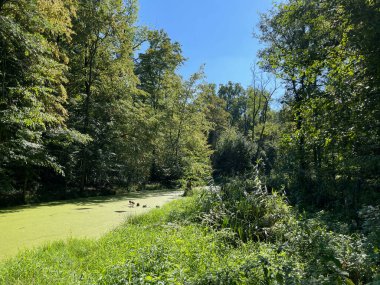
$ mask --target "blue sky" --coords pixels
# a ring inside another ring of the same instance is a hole
[[[155,29],[164,29],[174,41],[178,41],[182,46],[183,54],[188,60],[179,71],[185,78],[198,70],[200,66],[204,63],[208,82],[212,82],[217,84],[226,83],[230,80],[234,82],[239,82],[244,86],[251,84],[251,76],[250,67],[256,60],[256,54],[260,46],[258,42],[252,35],[259,21],[259,13],[268,11],[272,6],[272,0],[144,0],[140,0],[139,23]]]

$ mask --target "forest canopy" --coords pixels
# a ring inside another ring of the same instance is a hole
[[[245,87],[241,83],[229,81],[218,85],[208,81],[203,67],[186,79],[178,71],[186,62],[181,44],[172,39],[167,32],[138,25],[138,1],[132,0],[0,0],[0,207],[89,196],[122,194],[126,192],[164,188],[182,189],[187,197],[130,221],[103,238],[95,241],[74,239],[27,253],[0,265],[0,284],[31,284],[43,279],[44,284],[66,283],[79,284],[150,284],[160,281],[187,284],[379,284],[380,238],[380,2],[376,0],[280,0],[272,10],[262,15],[256,36],[261,42],[257,65],[252,67],[252,85]],[[274,105],[275,97],[282,103]]]
[[[283,191],[294,205],[311,209],[337,210],[356,220],[362,207],[379,202],[379,84],[380,80],[379,43],[379,6],[377,1],[315,1],[293,0],[276,4],[272,10],[262,16],[257,36],[264,46],[259,53],[260,63],[252,69],[252,85],[246,88],[236,81],[218,85],[207,82],[202,67],[189,78],[183,78],[177,70],[186,62],[180,43],[173,41],[166,32],[137,25],[138,1],[48,0],[2,0],[0,4],[0,201],[2,205],[81,196],[89,192],[109,194],[118,189],[143,189],[152,183],[166,187],[209,184],[213,181],[221,183],[232,177],[244,175],[257,169],[270,191]],[[273,97],[282,93],[280,108],[272,109]]]

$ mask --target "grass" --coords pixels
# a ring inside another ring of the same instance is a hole
[[[156,209],[146,214],[132,218],[120,227],[97,240],[91,239],[71,239],[67,241],[54,242],[34,250],[26,251],[0,265],[0,284],[140,284],[219,284],[210,282],[215,278],[224,280],[222,284],[233,284],[229,280],[238,280],[235,274],[242,274],[235,270],[245,264],[249,255],[253,261],[258,259],[259,246],[244,246],[237,248],[225,241],[229,239],[229,232],[214,232],[200,225],[189,223],[175,223],[185,215],[194,213],[194,198],[187,198],[169,203],[161,209]],[[248,279],[242,275],[239,280]],[[247,267],[247,273],[251,270]]]
[[[49,203],[11,208],[0,210],[0,260],[13,256],[20,250],[29,248],[40,245],[53,240],[64,239],[76,237],[85,238],[98,238],[119,225],[129,216],[144,213],[157,206],[161,206],[166,202],[178,197],[179,192],[150,191],[146,192],[133,193],[123,196],[115,196],[88,198],[66,201]],[[140,207],[130,207],[128,200],[133,200],[140,203]],[[147,204],[146,208],[141,207]]]
[[[177,277],[185,275],[195,267],[202,265],[198,262],[203,259],[202,255],[211,253],[216,257],[219,250],[218,245],[212,242],[212,235],[201,227],[192,225],[182,226],[164,223],[164,220],[168,218],[167,213],[184,206],[184,201],[178,201],[164,207],[164,209],[154,210],[150,213],[138,218],[134,218],[122,226],[98,240],[84,239],[71,239],[65,242],[54,242],[35,250],[27,251],[4,263],[0,267],[1,284],[113,284],[117,284],[118,280],[124,279],[135,280],[134,272],[150,272],[137,277],[142,283],[156,280],[159,273],[169,271]],[[168,273],[159,278],[169,278]]]
[[[270,242],[249,240],[243,243],[233,231],[226,229],[213,230],[199,222],[203,209],[198,195],[171,202],[159,209],[155,209],[143,215],[131,217],[121,226],[98,239],[74,239],[51,243],[37,249],[27,251],[0,264],[0,284],[107,284],[240,284],[278,285],[283,284],[355,284],[348,277],[349,272],[342,272],[341,262],[348,262],[360,275],[364,265],[368,267],[368,259],[363,257],[363,251],[358,255],[352,250],[356,247],[350,237],[338,236],[319,228],[319,224],[296,222],[295,230],[285,229],[290,237],[289,241]],[[348,251],[341,241],[350,241],[352,245]]]

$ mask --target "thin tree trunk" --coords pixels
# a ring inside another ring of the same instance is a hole
[[[257,145],[257,149],[255,158],[258,159],[259,153],[263,146],[263,138],[264,132],[266,127],[267,115],[269,101],[266,97],[265,101],[266,100],[263,111],[263,119],[262,124],[263,124],[258,141]]]
[[[93,59],[94,55],[94,51],[88,50],[88,56],[85,57],[85,69],[89,68],[88,77],[85,83],[85,89],[86,99],[84,103],[84,114],[83,133],[86,134],[88,133],[90,116],[89,112],[91,99],[91,90],[93,79],[93,67],[94,61]],[[88,178],[88,160],[87,147],[83,145],[82,154],[81,166],[82,172],[80,182],[80,190],[83,194]]]
[[[305,146],[305,137],[303,133],[302,134],[303,119],[301,114],[301,110],[300,110],[303,99],[299,91],[297,90],[295,81],[292,81],[293,87],[293,91],[295,95],[296,111],[296,129],[299,134],[298,147],[298,185],[303,197],[306,193],[307,186],[306,183],[306,169]],[[301,82],[301,90],[303,90],[303,79]]]
[[[29,178],[28,170],[26,170],[24,179],[24,183],[23,187],[22,194],[23,203],[26,204],[26,197],[28,182],[28,176]]]

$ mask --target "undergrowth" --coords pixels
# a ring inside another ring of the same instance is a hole
[[[130,218],[126,223],[98,240],[75,239],[51,243],[38,249],[25,252],[12,259],[0,264],[0,284],[163,284],[261,284],[265,285],[280,284],[378,284],[380,279],[375,276],[379,269],[378,256],[374,250],[375,246],[362,235],[342,235],[329,230],[319,218],[306,219],[289,206],[282,195],[274,193],[268,194],[265,188],[258,179],[235,180],[222,187],[196,192],[193,196],[174,201],[145,215]]]

